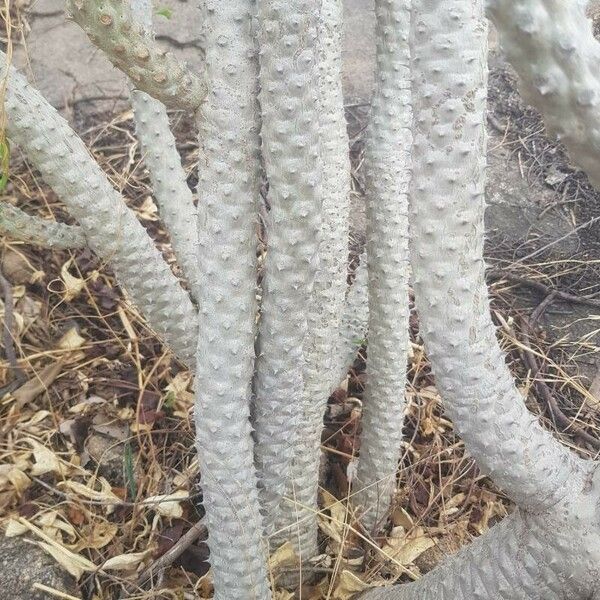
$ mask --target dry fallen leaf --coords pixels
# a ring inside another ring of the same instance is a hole
[[[299,560],[291,542],[287,541],[276,550],[269,558],[269,571],[276,571],[283,567],[291,567],[298,564]]]
[[[151,552],[150,549],[143,552],[117,555],[107,560],[102,566],[102,570],[131,570],[136,568]]]
[[[385,556],[392,559],[397,563],[403,566],[408,566],[424,552],[436,544],[435,540],[425,535],[423,529],[419,527],[414,528],[408,536],[404,527],[395,527],[381,549],[381,553]]]
[[[145,503],[149,505],[160,515],[170,518],[181,518],[183,515],[183,508],[181,504],[181,500],[185,500],[189,498],[189,492],[185,490],[178,490],[170,494],[153,496],[152,496],[145,499]]]
[[[39,395],[47,390],[60,373],[65,359],[61,358],[55,362],[47,366],[43,369],[32,376],[32,378],[20,387],[12,394],[15,399],[17,407],[21,408],[29,404]]]
[[[66,350],[75,350],[81,347],[86,341],[79,333],[76,327],[72,327],[61,337],[57,345],[58,348]]]
[[[66,302],[70,302],[79,295],[86,285],[84,280],[73,275],[69,272],[69,268],[73,261],[70,259],[65,263],[64,263],[61,269],[61,276],[64,286],[64,290],[63,297]]]
[[[68,469],[66,464],[49,448],[33,439],[30,438],[26,440],[32,447],[33,451],[34,463],[30,470],[31,475],[37,476],[52,472],[62,475],[65,475]]]
[[[354,597],[358,593],[364,591],[372,586],[362,580],[355,574],[347,570],[343,570],[338,579],[337,584],[331,596],[337,600],[349,600]]]

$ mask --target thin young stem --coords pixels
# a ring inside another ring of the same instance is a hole
[[[408,303],[408,191],[410,180],[411,127],[412,123],[409,40],[410,18],[410,0],[376,0],[375,7],[377,22],[376,32],[377,46],[376,90],[373,98],[365,154],[365,183],[367,202],[367,236],[369,315],[367,363],[368,378],[363,405],[361,446],[357,478],[356,503],[363,508],[363,525],[371,531],[388,514],[396,482],[396,475],[400,456],[404,415],[409,312]]]
[[[170,126],[166,108],[162,103],[144,92],[132,88],[131,97],[136,127],[136,133],[140,141],[143,158],[149,172],[155,198],[159,208],[161,218],[169,234],[175,255],[188,281],[194,298],[198,299],[200,291],[199,271],[197,261],[197,248],[196,211],[194,206],[193,195],[187,184],[186,177]],[[133,20],[152,35],[152,3],[148,0],[132,0],[130,7]]]
[[[0,202],[0,233],[15,239],[49,248],[64,249],[76,249],[84,247],[86,243],[85,236],[81,228],[77,226],[72,226],[30,215],[16,207],[6,202]]]

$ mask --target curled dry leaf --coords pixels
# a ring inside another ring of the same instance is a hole
[[[86,485],[70,480],[59,482],[58,486],[64,491],[69,491],[83,498],[104,504],[106,507],[106,513],[109,514],[113,512],[116,504],[120,504],[121,500],[113,491],[109,483],[102,477],[96,478],[92,477]],[[95,483],[99,483],[101,487],[100,492],[93,488]]]
[[[31,475],[36,476],[42,475],[51,472],[64,476],[69,469],[69,465],[63,461],[49,448],[33,439],[30,438],[26,440],[32,447],[33,451],[34,463],[30,470]]]
[[[9,464],[0,465],[0,491],[9,490],[14,491],[19,497],[31,484],[31,480],[24,471],[14,465]]]
[[[77,277],[73,275],[69,272],[69,268],[73,262],[71,258],[65,263],[64,263],[61,269],[61,277],[64,287],[63,298],[65,302],[70,302],[79,295],[85,286],[85,280]]]
[[[424,552],[436,544],[435,540],[425,535],[424,530],[420,527],[413,528],[408,535],[404,527],[394,527],[390,535],[386,541],[380,552],[387,558],[391,558],[396,564],[405,567],[412,563]]]
[[[338,579],[337,584],[331,596],[337,600],[351,600],[356,594],[364,591],[372,586],[361,579],[355,574],[347,570],[343,570]]]
[[[180,501],[189,499],[189,493],[185,490],[177,490],[171,494],[165,495],[160,495],[148,497],[145,502],[159,514],[169,518],[181,518],[183,515],[183,508]]]

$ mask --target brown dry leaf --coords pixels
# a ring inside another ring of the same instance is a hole
[[[299,564],[299,559],[292,545],[289,541],[287,541],[282,545],[270,556],[268,565],[271,572],[283,567],[289,567]]]
[[[395,527],[400,526],[404,527],[406,530],[410,530],[414,526],[414,522],[412,518],[403,507],[397,507],[392,514],[391,518],[392,522]]]
[[[106,521],[100,521],[80,529],[81,538],[76,544],[68,546],[71,550],[78,552],[84,549],[100,549],[108,545],[118,533],[119,528],[117,524]]]
[[[101,567],[104,570],[134,570],[151,552],[150,548],[146,551],[137,553],[123,554],[115,556],[107,560]]]
[[[96,566],[86,558],[78,554],[72,552],[50,537],[40,529],[27,521],[23,518],[19,516],[18,522],[44,541],[36,543],[49,554],[68,572],[77,579],[81,577],[85,571],[96,571]]]
[[[69,272],[69,268],[74,260],[70,259],[65,263],[64,263],[61,269],[61,276],[64,286],[64,290],[63,297],[64,301],[69,302],[78,296],[85,287],[85,280],[77,277],[73,275]]]
[[[159,495],[146,498],[145,503],[147,504],[160,515],[170,518],[181,518],[183,515],[183,508],[180,501],[189,499],[189,492],[185,490],[179,490],[167,495]]]
[[[34,400],[37,396],[46,391],[55,380],[60,373],[65,359],[61,357],[55,362],[47,366],[39,372],[34,374],[31,379],[21,386],[12,394],[15,399],[17,407],[21,408]]]
[[[23,525],[17,520],[12,518],[7,521],[5,532],[5,536],[9,538],[16,537],[20,536],[30,530],[27,527]]]
[[[23,470],[11,464],[6,464],[4,465],[0,465],[0,490],[10,489],[16,492],[16,494],[20,496],[31,484],[31,480]]]
[[[91,478],[89,482],[89,486],[73,481],[69,480],[62,481],[58,483],[58,487],[72,492],[86,499],[98,502],[106,503],[106,510],[108,515],[115,510],[115,504],[119,504],[122,500],[112,490],[111,485],[102,477],[98,478]],[[95,482],[101,483],[101,491],[97,491],[92,487]]]
[[[137,214],[139,215],[140,219],[150,221],[158,221],[158,209],[151,196],[147,196],[142,203],[140,207],[136,209]]]
[[[117,309],[117,312],[130,341],[137,341],[138,337],[136,332],[132,325],[130,320],[126,313],[121,304],[120,303]]]
[[[72,327],[61,337],[59,341],[57,346],[59,349],[70,350],[75,350],[81,347],[86,341],[79,333],[76,327]]]
[[[357,575],[347,570],[343,570],[338,579],[337,584],[331,596],[337,600],[351,600],[357,593],[362,592],[371,587],[371,586],[358,577]]]
[[[62,516],[57,511],[51,510],[40,514],[35,520],[36,524],[48,535],[54,539],[58,539],[62,541],[62,537],[61,532],[64,533],[72,540],[76,539],[77,535],[73,526],[69,523],[63,520]]]
[[[25,441],[32,446],[33,450],[34,463],[29,471],[33,476],[37,476],[52,472],[56,473],[60,475],[65,475],[68,469],[68,465],[63,461],[49,448],[33,439],[30,438]]]
[[[424,552],[436,544],[435,540],[425,535],[424,530],[420,527],[414,528],[411,532],[410,536],[407,536],[406,531],[403,527],[395,527],[392,531],[390,536],[382,548],[381,553],[403,566],[408,566]]]
[[[276,590],[273,596],[273,600],[294,600],[294,596],[295,597],[293,593],[283,589],[281,590]]]

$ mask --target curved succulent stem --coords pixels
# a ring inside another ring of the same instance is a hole
[[[172,108],[190,109],[195,111],[199,108],[207,93],[207,87],[203,77],[198,77],[170,53],[164,52],[152,38],[151,34],[139,25],[135,24],[126,11],[127,3],[123,0],[67,0],[69,15],[85,32],[92,43],[104,52],[113,65],[129,76],[136,88],[145,92]]]
[[[25,242],[50,248],[65,249],[75,249],[84,247],[86,243],[85,236],[81,228],[77,226],[72,226],[30,215],[9,203],[0,202],[0,233]]]
[[[363,508],[363,525],[371,531],[389,512],[400,456],[404,415],[409,312],[408,305],[408,191],[410,180],[411,127],[412,123],[409,40],[410,18],[410,0],[376,0],[377,82],[372,107],[365,151],[365,180],[367,203],[367,231],[369,322],[367,370],[368,377],[363,406],[360,458],[358,467],[356,504]]]
[[[195,418],[199,462],[209,538],[210,559],[214,574],[215,598],[226,600],[266,599],[270,597],[266,568],[267,548],[263,547],[262,527],[250,424],[251,383],[253,371],[256,303],[256,222],[260,183],[258,85],[258,62],[253,39],[252,21],[255,5],[254,0],[206,0],[204,26],[207,43],[206,61],[210,92],[199,120],[199,210],[198,221],[200,288],[199,326],[203,332],[198,344],[197,357]]]
[[[133,89],[131,93],[131,102],[133,106],[137,135],[140,142],[144,161],[149,171],[154,193],[160,212],[161,218],[170,236],[174,252],[190,286],[194,299],[199,298],[200,286],[197,252],[196,212],[193,200],[193,195],[186,182],[186,177],[170,126],[166,108],[162,103],[144,92]],[[132,0],[131,5],[131,12],[133,20],[138,23],[151,35],[152,27],[152,4],[147,0]]]
[[[553,566],[560,557],[556,545],[550,541],[551,533],[531,521],[529,517],[517,513],[504,520],[456,554],[446,559],[435,569],[417,582],[385,588],[376,588],[361,595],[360,600],[487,600],[492,598],[496,600],[561,600],[581,598],[577,593],[573,594],[576,585],[565,584],[562,573]]]
[[[67,123],[19,73],[10,67],[5,102],[8,136],[23,149],[84,231],[88,245],[112,267],[119,282],[126,289],[151,326],[164,340],[181,360],[191,367],[195,364],[195,348],[197,340],[197,314],[188,296],[172,273],[143,227],[90,155],[84,144]],[[6,56],[0,52],[0,78],[6,76]]]
[[[268,180],[270,209],[267,220],[267,248],[255,383],[256,464],[258,468],[266,530],[271,531],[289,477],[294,451],[295,434],[301,415],[304,362],[303,346],[307,332],[306,312],[311,302],[313,284],[318,258],[321,195],[320,191],[321,175],[319,164],[318,111],[316,79],[316,44],[318,0],[260,0],[258,13],[261,26],[259,37],[263,156]]]
[[[349,146],[343,100],[341,73],[341,43],[343,6],[341,0],[323,0],[318,25],[318,92],[320,157],[322,168],[322,215],[319,259],[307,323],[307,331],[304,346],[304,393],[302,403],[302,417],[298,426],[290,480],[286,494],[292,501],[283,500],[280,505],[280,513],[275,528],[281,541],[289,538],[294,542],[301,540],[296,549],[299,556],[309,559],[316,547],[317,526],[315,515],[319,471],[321,432],[334,369],[336,344],[345,300],[348,254],[350,173]],[[295,531],[299,519],[302,532]],[[308,515],[298,515],[300,510]]]
[[[483,470],[521,506],[541,508],[553,505],[568,492],[567,481],[581,478],[581,462],[547,432],[528,411],[507,367],[490,316],[483,257],[485,156],[486,142],[484,122],[487,74],[487,29],[483,11],[483,0],[416,0],[413,5],[413,24],[411,30],[414,117],[413,178],[410,208],[411,232],[411,253],[417,309],[420,317],[420,329],[436,380],[447,410],[470,452]]]
[[[600,44],[593,38],[591,22],[585,15],[585,2],[566,2],[562,0],[488,0],[488,12],[499,33],[502,46],[509,60],[520,76],[521,91],[525,99],[539,110],[544,117],[547,128],[556,135],[567,148],[574,162],[587,173],[595,187],[600,186],[600,78],[598,68],[600,61]]]

